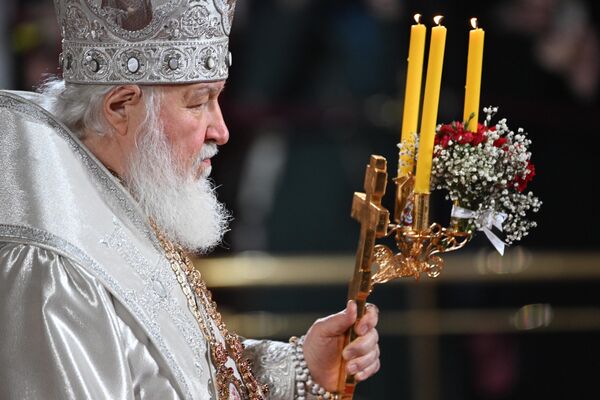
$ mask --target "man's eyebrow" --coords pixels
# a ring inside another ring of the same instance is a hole
[[[222,87],[212,86],[205,86],[194,89],[187,93],[186,98],[191,99],[199,97],[203,97],[208,95],[212,96],[216,96],[223,92],[225,86],[223,85]]]
[[[222,94],[224,92],[227,85],[226,86],[226,82],[225,81],[221,87],[217,89],[218,93],[218,94]]]
[[[211,97],[212,96],[216,96],[220,94],[224,91],[225,87],[225,84],[222,85],[224,86],[210,86],[209,88]]]
[[[189,99],[197,98],[198,97],[202,97],[206,96],[210,94],[210,88],[208,87],[200,87],[187,92],[185,97]]]

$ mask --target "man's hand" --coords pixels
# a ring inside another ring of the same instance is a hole
[[[333,315],[317,320],[307,332],[304,343],[304,356],[313,379],[328,391],[336,391],[341,360],[340,353],[347,362],[346,367],[347,374],[355,375],[356,381],[363,381],[377,372],[380,368],[378,338],[378,333],[375,328],[378,321],[378,311],[375,305],[368,304],[363,317],[354,329],[359,337],[342,350],[346,330],[355,323],[357,316],[357,309],[355,301],[349,301],[345,310]]]

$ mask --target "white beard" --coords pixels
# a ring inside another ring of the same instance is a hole
[[[211,157],[217,153],[217,145],[213,143],[205,143],[193,164],[191,170],[184,171],[185,168],[179,167],[165,133],[160,124],[150,122],[147,131],[141,133],[137,148],[128,161],[129,165],[125,178],[126,184],[147,216],[155,221],[162,234],[171,241],[180,245],[188,251],[196,253],[206,253],[220,243],[225,232],[227,232],[230,215],[222,203],[217,200],[212,182],[208,178],[210,167],[203,169],[199,178],[194,176],[200,168],[202,160]]]

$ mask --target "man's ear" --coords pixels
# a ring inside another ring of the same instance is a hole
[[[126,135],[128,131],[130,114],[135,107],[136,106],[140,105],[142,93],[140,87],[136,85],[126,85],[124,86],[119,86],[112,90],[104,97],[103,106],[103,110],[104,116],[117,135]]]

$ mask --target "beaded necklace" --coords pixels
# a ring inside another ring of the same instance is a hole
[[[244,347],[237,334],[229,332],[216,307],[216,303],[212,300],[212,296],[201,276],[200,272],[195,269],[190,259],[182,248],[165,238],[152,220],[151,225],[154,230],[175,275],[187,300],[188,307],[196,320],[204,337],[209,345],[211,359],[216,369],[216,387],[219,400],[229,400],[232,394],[232,386],[245,398],[252,400],[266,400],[269,390],[268,386],[259,383],[252,372],[249,360],[243,357]],[[233,360],[242,379],[236,377],[233,368],[227,366],[226,364],[229,359]],[[223,338],[225,343],[218,341],[211,319]],[[200,310],[197,300],[199,300],[210,320],[206,321]]]

